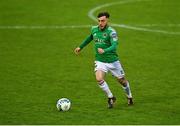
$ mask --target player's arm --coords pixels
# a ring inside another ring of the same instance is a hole
[[[118,40],[117,33],[114,31],[110,33],[110,38],[111,46],[105,49],[104,48],[104,53],[114,51],[116,50],[118,44]]]
[[[79,46],[81,50],[93,40],[93,38],[92,34],[90,35],[82,42],[80,46]]]
[[[81,50],[93,40],[93,38],[92,34],[90,35],[81,43],[79,47],[78,47],[73,51],[77,54],[79,54]]]

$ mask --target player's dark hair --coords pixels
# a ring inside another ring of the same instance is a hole
[[[99,18],[103,16],[106,16],[106,18],[109,18],[110,16],[111,15],[107,12],[101,12],[96,16]]]

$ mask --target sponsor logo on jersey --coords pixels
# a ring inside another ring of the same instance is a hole
[[[117,41],[118,39],[116,31],[115,33],[114,31],[111,35],[113,39],[113,41]]]
[[[112,34],[112,38],[117,38],[117,36],[116,32],[113,32]]]
[[[94,40],[95,42],[100,44],[101,43],[105,43],[105,40],[97,38],[94,38]]]

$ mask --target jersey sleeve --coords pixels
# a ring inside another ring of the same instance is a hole
[[[79,47],[82,49],[87,45],[93,40],[93,37],[91,33],[81,44]]]
[[[105,54],[107,52],[116,51],[116,50],[118,43],[118,37],[116,31],[112,31],[110,34],[110,38],[111,46],[105,49],[104,48]]]

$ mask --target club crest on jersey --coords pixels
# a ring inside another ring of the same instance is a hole
[[[107,33],[104,33],[103,36],[105,39],[107,37]]]

